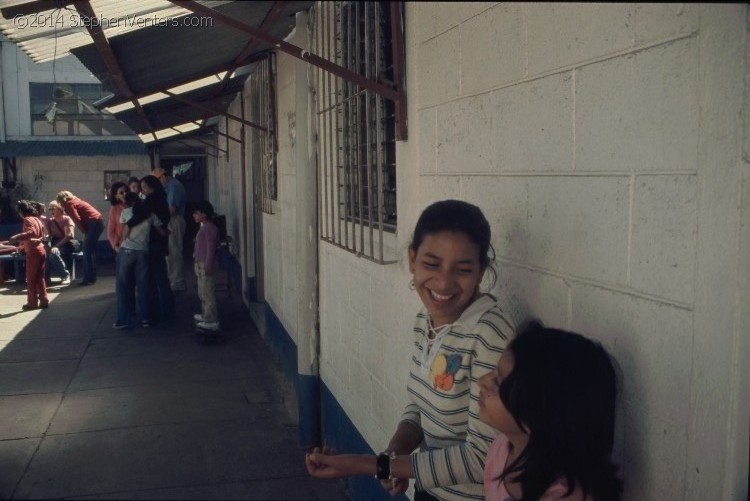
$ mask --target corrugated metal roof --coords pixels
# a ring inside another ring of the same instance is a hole
[[[23,16],[0,24],[4,34],[38,60],[50,57],[50,52],[41,41],[58,43],[57,58],[70,51],[114,94],[106,106],[130,102],[131,94],[142,97],[227,70],[236,71],[238,63],[246,65],[274,47],[209,18],[190,13],[168,22],[139,22],[137,16],[165,20],[169,19],[174,5],[166,0],[90,0],[93,12],[108,38],[109,47],[103,57],[81,22],[58,26],[57,17],[77,12],[72,6],[36,14],[45,26],[27,26],[31,32],[18,27],[19,19],[34,19],[34,15]],[[236,20],[263,30],[279,39],[285,39],[295,26],[294,14],[312,6],[312,1],[291,1],[217,2],[201,1],[200,3]],[[144,115],[140,115],[133,109],[124,109],[115,115],[139,133],[150,132],[149,121],[156,131],[205,118],[207,111],[193,108],[178,99],[170,98],[143,105]],[[197,90],[190,90],[185,95],[191,99],[208,105],[219,114],[224,112],[242,86],[244,78],[236,75],[233,79]],[[44,8],[47,4],[39,1],[17,0],[0,0],[0,8],[17,5],[28,10]],[[122,76],[119,86],[114,83],[103,58],[108,57],[110,63],[115,59]],[[82,39],[67,38],[80,33]],[[125,23],[130,29],[121,29]],[[182,14],[188,10],[179,8]]]
[[[91,39],[86,28],[86,22],[73,6],[55,9],[52,5],[52,10],[0,20],[0,29],[5,36],[18,45],[36,62],[47,62],[66,54],[70,49],[91,43]],[[90,4],[96,13],[105,35],[110,38],[145,27],[167,23],[182,23],[181,17],[191,13],[188,10],[177,6],[166,0],[90,0]],[[12,7],[27,4],[31,0],[0,0],[0,8]],[[227,3],[226,1],[201,1],[205,6],[213,7]]]
[[[201,16],[191,14],[193,21],[190,26],[152,26],[111,38],[109,43],[117,57],[119,65],[131,91],[138,96],[189,81],[202,76],[216,73],[230,67],[251,39],[248,35],[216,22],[208,23],[200,22]],[[260,25],[276,2],[233,2],[218,6],[216,10],[237,20],[256,27]],[[123,100],[115,86],[111,84],[107,68],[95,45],[91,43],[71,51],[89,70],[115,93],[114,101]],[[267,32],[284,39],[294,27],[294,14],[311,6],[313,2],[282,2],[283,10],[278,20]],[[259,41],[253,53],[265,52],[273,47]]]
[[[183,102],[171,97],[142,106],[156,130],[160,130],[193,121],[199,121],[212,114]],[[183,98],[222,112],[226,110],[241,89],[247,75],[243,75],[228,80],[226,86],[222,92],[217,92],[219,83],[179,95]],[[116,118],[122,121],[138,134],[144,134],[149,132],[147,125],[133,108],[115,114]]]
[[[135,140],[101,141],[69,140],[51,141],[32,140],[28,141],[11,141],[0,143],[0,157],[36,157],[59,156],[94,156],[147,155],[147,147],[142,142]]]

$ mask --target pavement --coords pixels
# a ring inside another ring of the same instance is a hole
[[[187,266],[188,290],[177,294],[177,322],[129,330],[113,330],[116,309],[113,266],[100,266],[100,278],[94,286],[54,286],[49,289],[50,305],[47,310],[20,311],[25,301],[25,285],[9,281],[0,284],[0,499],[348,499],[342,483],[309,478],[304,467],[304,452],[299,446],[295,395],[254,326],[237,290],[228,291],[227,282],[217,275],[217,300],[226,342],[216,345],[199,344],[191,316],[200,309],[192,274]]]

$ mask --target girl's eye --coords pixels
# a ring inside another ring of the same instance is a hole
[[[469,274],[473,273],[473,269],[459,269],[458,272],[462,274]]]
[[[436,268],[440,265],[438,263],[428,262],[423,262],[424,266],[428,267],[429,268]]]

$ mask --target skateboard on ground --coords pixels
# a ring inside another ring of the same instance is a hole
[[[195,330],[197,339],[200,344],[211,345],[222,344],[226,339],[222,330],[215,330],[205,329],[200,327],[196,325]]]

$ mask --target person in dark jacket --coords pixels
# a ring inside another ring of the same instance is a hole
[[[152,227],[149,237],[148,264],[150,281],[149,285],[152,309],[151,316],[152,321],[168,321],[175,319],[175,308],[174,295],[171,289],[165,259],[168,253],[168,239]],[[158,217],[164,228],[169,227],[170,213],[165,191],[159,179],[152,175],[147,175],[141,179],[141,188],[146,197],[143,202],[134,208],[132,217],[126,224],[131,228],[144,221],[153,213]]]

